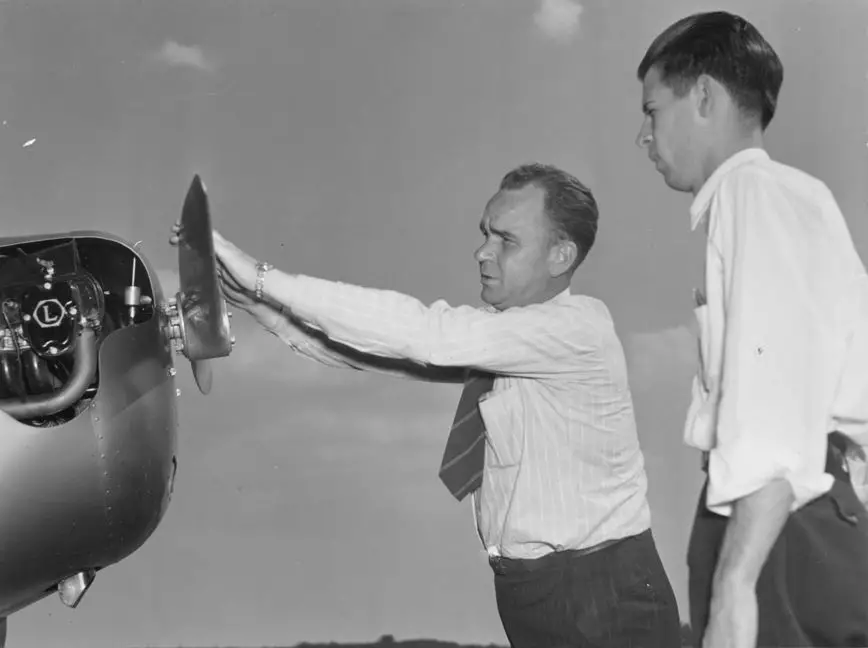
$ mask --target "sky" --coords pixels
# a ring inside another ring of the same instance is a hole
[[[139,242],[170,291],[176,287],[175,254],[167,240],[194,172],[207,185],[216,226],[243,249],[290,272],[405,292],[428,301],[480,304],[475,250],[480,213],[506,170],[532,160],[560,165],[590,185],[602,210],[597,244],[575,278],[573,290],[605,300],[624,344],[649,479],[654,534],[686,619],[685,550],[702,475],[699,456],[680,442],[696,348],[691,327],[692,289],[702,282],[703,233],[689,231],[689,196],[669,191],[635,142],[642,116],[636,68],[650,41],[670,23],[695,11],[724,8],[751,19],[774,46],[785,64],[785,80],[767,142],[772,156],[818,176],[835,192],[861,254],[868,252],[868,122],[868,2],[790,0],[463,0],[150,0],[4,0],[0,13],[0,235],[99,228]],[[17,647],[248,646],[376,639],[380,634],[506,644],[495,605],[491,570],[476,536],[468,503],[456,504],[436,475],[460,389],[320,367],[302,360],[239,313],[232,320],[238,342],[231,356],[215,363],[215,387],[207,398],[196,391],[188,364],[179,360],[179,466],[173,500],[160,527],[136,554],[100,573],[79,607],[70,611],[54,595],[10,618],[9,643]]]

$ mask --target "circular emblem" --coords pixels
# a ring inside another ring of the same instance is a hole
[[[56,297],[39,301],[33,311],[32,317],[41,328],[53,328],[59,326],[68,312],[65,307]]]

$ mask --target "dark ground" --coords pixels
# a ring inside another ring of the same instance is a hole
[[[304,642],[289,646],[271,646],[262,648],[507,648],[509,647],[497,644],[460,644],[453,642],[441,641],[430,639],[417,639],[402,641],[395,640],[391,635],[384,635],[375,642],[363,643],[312,643]],[[688,648],[692,647],[690,628],[688,624],[682,624],[682,648]],[[220,648],[242,648],[233,646],[226,646]]]

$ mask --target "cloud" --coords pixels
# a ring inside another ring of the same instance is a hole
[[[572,0],[541,0],[539,8],[534,15],[534,21],[538,28],[547,36],[558,41],[564,41],[568,40],[577,33],[580,25],[580,17],[583,11],[582,5]]]
[[[266,360],[259,375],[249,366],[243,376],[215,367],[215,389],[207,399],[190,390],[180,413],[184,429],[207,430],[207,434],[184,436],[182,454],[190,458],[185,463],[185,483],[202,482],[232,490],[240,487],[289,492],[306,487],[327,488],[334,500],[349,480],[357,492],[375,489],[382,504],[383,493],[394,493],[391,505],[414,511],[424,504],[417,498],[408,497],[408,489],[425,488],[438,493],[436,473],[460,391],[459,386],[430,384],[325,368],[336,380],[339,375],[356,376],[344,384],[325,385],[328,373],[305,385],[290,373],[278,377]],[[287,366],[281,356],[293,354],[273,354],[273,364]],[[417,480],[420,474],[429,477],[415,485],[404,482]],[[295,370],[306,365],[317,366],[296,359]]]
[[[696,369],[698,361],[698,345],[696,333],[684,324],[662,330],[628,335],[626,341],[626,351],[631,387],[635,390],[643,390],[662,383],[687,377]]]
[[[214,71],[214,64],[204,54],[200,47],[182,45],[174,41],[168,40],[161,49],[154,53],[155,60],[174,67],[189,67],[210,73]]]

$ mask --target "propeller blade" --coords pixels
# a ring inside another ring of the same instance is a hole
[[[203,395],[208,395],[212,389],[213,381],[213,374],[210,360],[204,359],[191,362],[194,379],[200,391]]]
[[[182,210],[178,249],[180,288],[178,295],[178,310],[184,321],[185,342],[184,353],[189,360],[193,361],[228,356],[232,348],[230,327],[226,304],[219,284],[208,199],[200,178],[197,174],[191,183]]]

